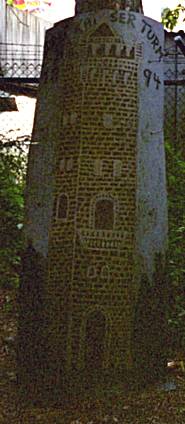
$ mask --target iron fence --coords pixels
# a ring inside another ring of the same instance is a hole
[[[43,57],[43,45],[27,44],[5,43],[0,43],[0,84],[1,96],[3,91],[14,94],[20,93],[20,87],[22,84],[21,93],[34,97],[36,97],[37,89],[40,77]],[[185,58],[177,47],[174,44],[169,50],[165,59],[164,68],[165,99],[164,116],[164,120],[165,138],[173,139],[174,143],[178,143],[184,150],[185,142]]]
[[[38,82],[40,76],[42,64],[43,54],[43,45],[27,44],[5,43],[0,43],[0,76],[3,81],[26,82],[31,83]]]
[[[185,148],[185,57],[181,53],[178,48],[174,46],[168,54],[165,60],[164,67],[165,100],[164,115],[164,131],[166,139],[171,139],[174,143],[174,145],[178,145],[183,152]]]

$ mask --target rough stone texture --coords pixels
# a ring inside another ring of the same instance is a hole
[[[104,314],[111,327],[107,333],[106,346],[110,333],[117,334],[117,351],[128,351],[129,339],[124,337],[123,321],[130,321],[127,288],[132,283],[133,277],[132,259],[134,244],[136,168],[136,155],[135,144],[137,128],[137,108],[138,50],[137,46],[127,51],[121,39],[112,33],[109,27],[103,24],[85,40],[80,42],[74,38],[69,46],[67,42],[64,53],[65,60],[62,72],[62,89],[65,100],[65,112],[61,124],[62,142],[57,154],[56,188],[55,197],[59,197],[61,191],[68,196],[68,208],[66,220],[57,219],[56,210],[50,236],[50,286],[54,283],[62,288],[67,284],[72,284],[70,296],[72,300],[71,356],[75,365],[83,366],[83,349],[77,350],[78,341],[85,342],[84,325],[89,313],[97,308]],[[105,211],[99,211],[102,224],[96,228],[95,216],[96,204],[101,200],[105,202]],[[112,212],[106,203],[106,198],[112,207],[113,221],[107,231],[105,217]],[[102,162],[102,175],[95,175],[94,169],[97,158]],[[119,160],[121,165],[120,175],[114,175],[114,166]],[[123,362],[114,352],[110,362]],[[73,167],[68,172],[67,163],[73,157]],[[64,159],[66,163],[62,173],[59,165]],[[112,338],[112,352],[116,343]],[[84,51],[86,64],[82,64]],[[128,122],[132,118],[132,127]],[[104,65],[102,70],[102,56]],[[74,75],[71,69],[75,69]]]
[[[44,61],[38,97],[32,137],[32,145],[29,154],[28,166],[27,187],[25,195],[26,199],[26,206],[25,229],[26,238],[32,240],[35,249],[40,253],[46,257],[48,250],[48,233],[52,214],[53,202],[53,189],[55,169],[55,151],[59,137],[60,131],[61,101],[61,94],[59,88],[60,81],[56,78],[56,59],[61,64],[62,56],[62,39],[65,36],[58,31],[54,28],[52,31],[52,42],[47,40],[50,39],[50,30],[46,36]],[[56,44],[55,48],[52,52],[52,43]]]
[[[47,33],[43,72],[34,130],[33,141],[40,141],[31,151],[28,179],[26,232],[36,250],[48,257],[48,275],[45,286],[45,300],[47,336],[48,367],[55,377],[60,379],[60,370],[75,368],[82,369],[93,363],[86,359],[94,356],[94,367],[121,369],[132,367],[132,355],[131,342],[134,314],[138,291],[144,274],[150,283],[154,282],[156,254],[165,255],[167,231],[167,216],[165,166],[163,139],[163,30],[161,25],[139,14],[123,10],[103,10],[97,13],[87,13],[60,23]]]

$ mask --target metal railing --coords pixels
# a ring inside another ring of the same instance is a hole
[[[20,93],[20,89],[22,94],[29,95],[32,97],[36,97],[37,93],[37,88],[39,83],[43,57],[43,45],[27,44],[5,43],[0,43],[0,90],[14,94]],[[175,143],[185,144],[185,62],[185,58],[175,46],[171,48],[170,47],[168,55],[165,59],[164,70],[165,98],[165,107],[164,111],[165,119],[165,137],[173,137]]]
[[[181,54],[177,46],[171,49],[165,60],[164,76],[165,92],[164,124],[165,132],[165,139],[173,139],[174,145],[178,145],[182,149],[184,149],[185,143],[185,80],[185,57]]]
[[[43,45],[26,44],[6,43],[0,43],[0,76],[1,80],[9,82],[17,82],[34,83],[38,83],[39,81],[41,71],[43,56]]]

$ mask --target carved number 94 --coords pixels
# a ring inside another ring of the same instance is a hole
[[[158,90],[160,86],[161,82],[161,81],[158,75],[149,69],[146,68],[144,71],[145,82],[147,87],[149,87],[151,83],[151,81],[154,81],[155,85],[155,88]]]

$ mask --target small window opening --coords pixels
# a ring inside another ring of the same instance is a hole
[[[95,211],[95,229],[100,230],[112,230],[114,225],[114,204],[112,200],[106,199],[101,199],[96,202]]]
[[[65,219],[67,218],[68,206],[68,200],[67,195],[63,194],[61,194],[58,199],[57,206],[57,218],[60,219]]]

